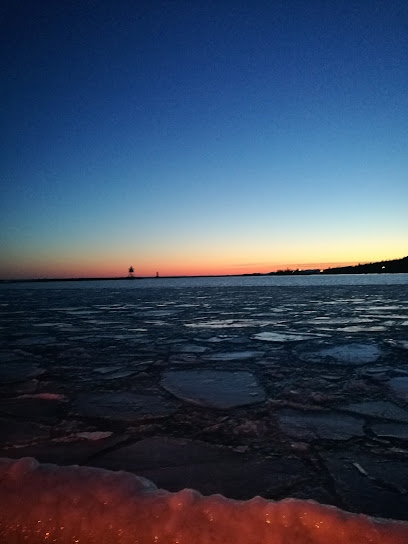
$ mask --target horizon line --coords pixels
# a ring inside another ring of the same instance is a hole
[[[0,278],[0,283],[31,282],[62,281],[89,281],[130,279],[173,278],[216,277],[235,277],[259,275],[263,276],[272,275],[278,272],[285,271],[300,272],[310,270],[320,270],[320,272],[327,270],[339,268],[357,267],[362,265],[388,262],[401,260],[407,257],[398,258],[375,261],[352,261],[334,262],[304,263],[290,264],[274,266],[275,269],[268,272],[250,272],[218,274],[167,274],[158,276],[153,273],[152,275],[100,276],[82,276],[60,277],[39,277],[17,278],[10,277],[8,278]],[[323,269],[323,265],[329,265],[331,264],[336,266],[327,266]],[[302,268],[305,266],[314,266],[313,268]],[[315,266],[319,264],[322,266]],[[300,268],[299,265],[303,266]]]

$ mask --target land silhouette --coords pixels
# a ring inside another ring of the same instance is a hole
[[[324,273],[335,274],[351,274],[378,273],[408,273],[408,256],[404,258],[377,262],[372,263],[360,264],[354,266],[350,266],[334,268],[330,268],[324,271]]]
[[[323,269],[312,269],[308,270],[298,269],[291,269],[279,270],[275,272],[271,272],[267,275],[294,275],[292,274],[300,275],[323,274],[357,274],[380,273],[408,273],[408,256],[403,258],[391,260],[360,264],[351,266],[338,267]]]
[[[229,274],[199,275],[189,276],[185,275],[173,276],[161,276],[169,278],[204,277],[219,277],[242,276],[292,275],[334,274],[365,274],[404,273],[408,273],[408,256],[397,259],[367,263],[350,266],[338,267],[323,269],[291,269],[279,270],[267,273],[259,273],[259,272],[240,274]],[[6,279],[0,280],[0,283],[42,282],[53,281],[88,281],[103,280],[144,279],[144,277],[134,275],[134,266],[129,267],[127,276],[109,277],[85,277],[63,278],[48,278],[26,279]],[[157,271],[155,278],[159,279],[160,277]]]
[[[370,263],[360,264],[353,266],[349,266],[324,269],[324,273],[329,274],[354,274],[377,273],[408,273],[408,256],[404,257],[405,258]]]

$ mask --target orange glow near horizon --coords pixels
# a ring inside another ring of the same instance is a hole
[[[252,274],[256,273],[265,274],[279,270],[292,269],[323,269],[362,264],[366,262],[375,262],[374,260],[368,261],[295,262],[278,264],[272,263],[261,263],[234,265],[223,263],[196,263],[192,262],[184,264],[160,263],[155,266],[148,263],[142,263],[138,266],[137,260],[130,259],[127,261],[108,263],[103,266],[93,262],[87,262],[83,263],[72,261],[68,264],[61,262],[51,262],[34,265],[30,265],[3,269],[1,279],[25,279],[108,278],[123,277],[127,276],[129,267],[133,265],[135,277],[155,277],[157,271],[160,277],[173,276],[206,276]]]
[[[127,277],[129,267],[133,266],[135,276],[154,277],[158,271],[160,276],[238,275],[259,273],[264,274],[282,269],[323,269],[403,258],[406,253],[406,238],[370,240],[356,236],[352,240],[336,239],[328,241],[322,237],[313,241],[301,236],[269,240],[267,236],[249,236],[223,237],[221,232],[219,238],[207,237],[181,240],[163,235],[161,240],[149,239],[135,242],[130,238],[123,240],[108,240],[101,238],[94,240],[73,241],[62,244],[56,242],[51,246],[38,244],[21,248],[9,248],[0,258],[0,279],[77,278]]]

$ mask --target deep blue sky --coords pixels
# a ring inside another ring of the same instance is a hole
[[[130,263],[140,274],[165,273],[267,271],[286,264],[374,260],[406,256],[408,235],[408,3],[404,1],[205,1],[102,1],[62,2],[5,1],[0,9],[2,54],[1,117],[2,180],[0,277],[122,274]]]

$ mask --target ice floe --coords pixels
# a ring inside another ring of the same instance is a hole
[[[320,350],[317,352],[305,353],[301,354],[301,358],[306,360],[313,361],[324,360],[329,363],[331,362],[349,365],[363,365],[377,361],[382,353],[378,346],[371,344],[363,344],[351,343],[334,346]]]
[[[175,403],[157,396],[136,394],[131,392],[107,392],[103,393],[79,393],[73,407],[73,413],[91,418],[103,418],[122,421],[136,421],[147,416],[152,417],[162,417],[167,416],[173,413],[178,409]]]
[[[263,356],[265,352],[257,351],[251,351],[250,350],[246,351],[224,352],[215,353],[204,356],[205,360],[224,361],[231,361],[246,360],[250,359],[259,358]]]
[[[363,425],[363,420],[349,415],[330,412],[310,411],[299,411],[288,409],[278,410],[278,421],[282,431],[292,437],[302,440],[308,440],[320,438],[335,440],[344,440],[356,436],[364,436]]]
[[[317,335],[304,334],[292,333],[288,333],[268,332],[264,332],[258,333],[254,335],[254,339],[263,341],[272,342],[279,342],[298,341],[309,340],[313,336]]]
[[[387,419],[395,421],[408,423],[408,411],[405,410],[388,401],[368,401],[366,402],[354,403],[343,406],[339,406],[338,409],[361,415],[364,415],[379,418]]]
[[[189,402],[199,405],[222,409],[227,409],[238,406],[260,402],[265,400],[265,394],[263,389],[258,383],[252,373],[243,371],[235,372],[230,372],[206,370],[187,370],[185,371],[168,371],[164,373],[161,382],[162,387],[180,399]]]
[[[408,401],[408,377],[396,377],[389,380],[388,384],[391,389],[395,395],[397,397],[405,401]]]

